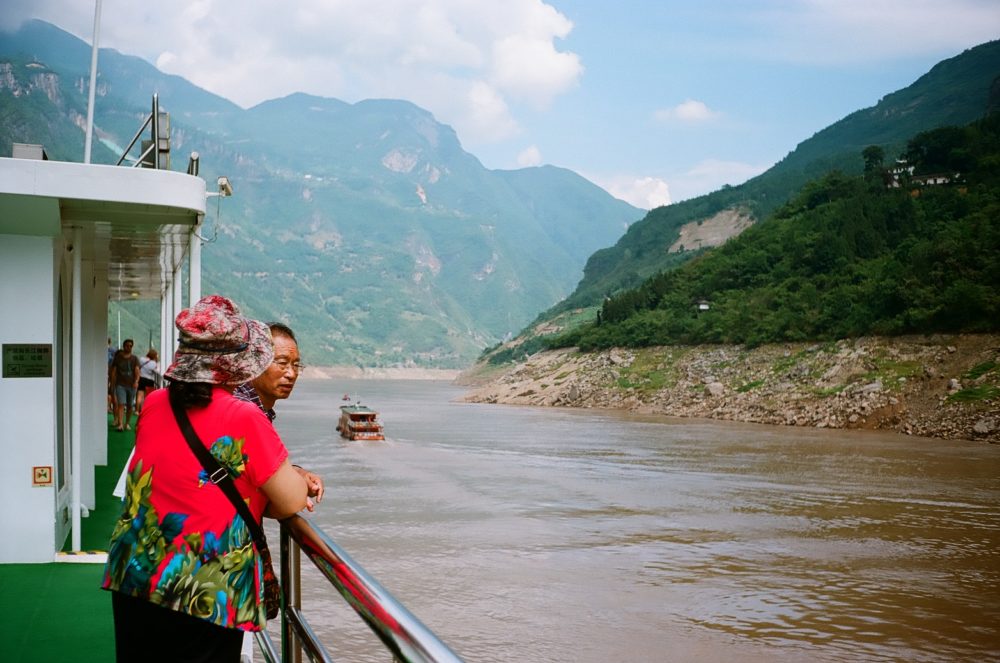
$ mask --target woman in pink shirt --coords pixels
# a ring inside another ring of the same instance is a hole
[[[266,623],[261,561],[248,528],[230,500],[212,481],[182,434],[170,405],[177,401],[187,413],[197,437],[227,471],[258,523],[264,515],[281,519],[312,505],[311,497],[321,498],[322,486],[310,485],[288,461],[288,452],[271,424],[254,405],[232,397],[232,388],[261,374],[273,359],[272,341],[267,325],[243,317],[234,302],[213,294],[180,313],[175,322],[181,336],[174,363],[164,372],[170,387],[152,392],[145,401],[137,427],[135,451],[128,470],[124,508],[112,535],[102,588],[113,591],[117,660],[238,661],[244,632],[262,630]]]

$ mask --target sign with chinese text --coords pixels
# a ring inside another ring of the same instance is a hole
[[[4,343],[2,347],[2,378],[19,378],[52,377],[52,367],[53,361],[51,344],[10,344]]]

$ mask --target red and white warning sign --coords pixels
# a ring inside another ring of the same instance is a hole
[[[33,466],[33,486],[42,486],[44,487],[53,485],[53,477],[52,466]]]

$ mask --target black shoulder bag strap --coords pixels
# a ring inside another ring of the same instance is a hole
[[[181,431],[191,449],[209,475],[211,482],[218,486],[232,503],[246,524],[257,547],[258,551],[262,553],[267,550],[266,538],[263,529],[253,516],[248,506],[236,487],[228,470],[222,466],[203,444],[193,428],[185,410],[174,399],[170,398],[171,407]]]

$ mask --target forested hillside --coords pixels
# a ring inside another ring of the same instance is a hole
[[[888,154],[898,154],[916,133],[943,126],[963,126],[982,117],[992,109],[1000,108],[1000,41],[993,41],[976,47],[940,63],[908,87],[888,94],[873,107],[856,111],[804,141],[768,171],[738,186],[728,186],[710,194],[650,211],[645,218],[631,226],[615,245],[595,252],[585,266],[583,279],[568,298],[542,315],[544,319],[577,307],[599,305],[606,296],[638,285],[654,274],[682,263],[697,252],[669,253],[666,249],[676,241],[680,229],[685,223],[702,221],[725,210],[739,210],[759,221],[765,219],[798,192],[807,182],[835,169],[847,174],[860,174],[864,166],[861,154],[864,147],[878,145]]]
[[[680,344],[723,343],[749,344],[929,332],[983,332],[1000,330],[1000,112],[964,127],[947,127],[916,135],[900,155],[906,162],[886,167],[883,150],[876,147],[863,151],[869,165],[861,176],[835,172],[813,181],[765,222],[677,269],[661,273],[640,286],[604,300],[596,322],[559,337],[552,345],[576,345],[582,349]]]
[[[946,126],[964,126],[1000,108],[1000,41],[992,41],[941,62],[907,88],[888,94],[875,106],[855,112],[810,137],[768,171],[740,185],[728,186],[710,194],[656,209],[631,226],[615,245],[597,251],[587,260],[583,278],[571,295],[540,315],[513,340],[486,350],[481,357],[494,364],[524,357],[548,345],[558,333],[593,320],[596,313],[609,297],[619,306],[628,309],[647,280],[655,277],[658,283],[666,278],[663,274],[705,254],[706,248],[672,251],[683,229],[727,216],[751,219],[764,225],[787,216],[792,206],[775,213],[796,196],[806,196],[805,188],[829,188],[842,198],[854,195],[839,184],[861,176],[866,166],[864,151],[869,148],[879,149],[882,155],[899,156],[916,133]],[[712,295],[707,291],[693,296],[706,299]],[[767,261],[778,260],[781,256],[770,256]],[[828,173],[837,173],[827,180]]]

